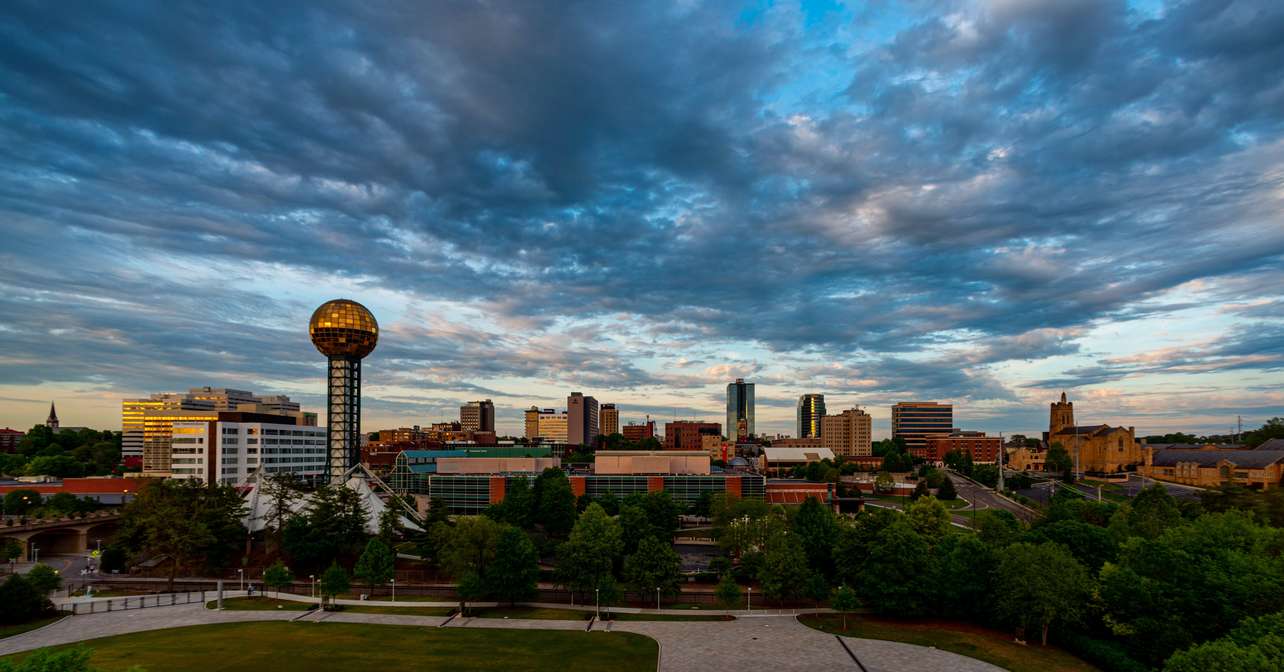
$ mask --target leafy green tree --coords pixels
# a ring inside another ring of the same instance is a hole
[[[475,572],[469,572],[458,578],[456,589],[457,594],[460,599],[460,614],[467,614],[467,603],[471,601],[477,601],[483,599],[487,594],[484,580],[480,575]]]
[[[618,522],[606,514],[599,504],[595,503],[589,505],[574,526],[567,541],[557,547],[557,574],[558,582],[576,592],[585,592],[600,586],[604,577],[611,576],[613,568],[623,549],[622,531]]]
[[[656,536],[656,532],[644,508],[636,503],[625,503],[620,507],[618,519],[621,528],[623,545],[623,555],[631,555],[636,551],[641,541],[646,538]]]
[[[1086,611],[1093,591],[1093,584],[1086,568],[1062,547],[1052,543],[1035,544],[1017,543],[1005,549],[997,571],[996,610],[1000,616],[1028,632],[1037,626],[1041,632],[1041,643],[1046,646],[1049,629],[1054,624],[1074,624],[1079,622]]]
[[[935,548],[937,574],[935,584],[941,610],[950,616],[983,620],[990,616],[992,608],[991,599],[995,586],[995,569],[998,563],[998,553],[975,535],[951,534],[942,539]]]
[[[401,520],[402,515],[398,506],[393,502],[381,512],[378,523],[378,538],[386,545],[391,548],[405,535],[405,530]]]
[[[1118,542],[1115,535],[1103,528],[1075,520],[1064,520],[1037,526],[1026,535],[1031,543],[1050,541],[1063,545],[1094,574],[1099,571],[1106,562],[1114,561],[1118,552]]]
[[[320,576],[319,589],[324,602],[328,599],[329,603],[333,604],[335,598],[351,589],[348,573],[334,561]]]
[[[678,593],[681,580],[680,570],[681,566],[680,558],[669,542],[660,540],[653,536],[648,536],[640,541],[636,552],[625,559],[623,570],[623,579],[637,591],[646,594],[658,588],[662,594],[671,596]]]
[[[1074,465],[1071,456],[1062,444],[1058,443],[1054,443],[1049,447],[1045,460],[1045,468],[1048,473],[1061,475],[1061,478],[1067,482],[1072,482],[1074,479]]]
[[[797,509],[790,522],[790,530],[801,545],[807,558],[807,566],[814,572],[826,578],[834,576],[833,549],[838,537],[838,525],[832,510],[821,503],[818,499],[809,497]]]
[[[1267,616],[1247,619],[1224,638],[1200,644],[1172,655],[1165,663],[1163,672],[1284,672],[1284,611]]]
[[[875,492],[881,494],[886,494],[891,493],[895,487],[894,477],[885,469],[879,472],[875,478],[874,485]]]
[[[929,496],[912,503],[906,509],[906,514],[909,524],[921,535],[930,542],[940,538],[949,533],[950,527],[950,519],[948,511],[940,501],[933,497]]]
[[[47,598],[47,592],[40,592],[26,576],[14,574],[0,585],[0,625],[21,624],[35,619],[52,611],[53,607]]]
[[[1165,531],[1181,523],[1183,518],[1175,500],[1161,484],[1145,488],[1123,508],[1123,515],[1129,534],[1150,539],[1157,538]]]
[[[264,570],[263,582],[266,587],[275,589],[278,599],[282,589],[290,587],[295,579],[289,569],[279,560]]]
[[[1022,523],[1011,512],[1001,509],[987,509],[976,512],[974,521],[975,529],[981,541],[992,547],[1000,548],[1016,541],[1025,529]]]
[[[26,467],[27,474],[33,476],[51,476],[57,478],[71,478],[85,476],[85,468],[83,464],[69,455],[54,455],[52,456],[36,456],[29,461]]]
[[[936,496],[939,500],[952,500],[957,499],[957,492],[951,479],[947,477],[943,480],[941,485],[938,489]]]
[[[537,584],[539,576],[538,556],[535,546],[524,532],[516,527],[508,526],[501,533],[497,541],[495,558],[486,571],[485,580],[488,593],[498,600],[507,601],[512,604],[517,601],[531,599],[537,594]]]
[[[855,589],[862,602],[880,614],[920,615],[926,613],[932,601],[932,578],[935,574],[934,559],[931,546],[906,520],[897,520],[877,533],[868,547],[866,560],[861,571],[855,575]]]
[[[172,592],[175,579],[180,569],[199,564],[205,568],[218,569],[225,567],[244,539],[245,530],[241,523],[244,512],[244,505],[238,493],[228,486],[207,486],[195,481],[157,480],[143,486],[132,501],[123,508],[119,538],[126,547],[135,552],[167,557],[170,563],[167,588]]]
[[[8,515],[24,515],[41,506],[43,502],[41,495],[37,491],[26,489],[20,489],[11,491],[4,496],[4,512]]]
[[[569,481],[562,470],[550,468],[545,470],[537,479],[535,484],[536,508],[536,520],[551,537],[563,539],[577,522],[576,498],[571,489]]]
[[[0,541],[0,562],[9,563],[13,563],[22,553],[22,547],[15,539],[4,539]]]
[[[1205,515],[1192,522],[1170,528],[1156,538],[1131,537],[1122,545],[1116,562],[1106,564],[1101,571],[1100,599],[1104,606],[1106,622],[1141,655],[1156,666],[1175,650],[1220,637],[1233,628],[1242,618],[1265,615],[1280,610],[1280,595],[1284,595],[1284,563],[1279,552],[1284,546],[1284,531],[1257,524],[1249,514],[1236,511]]]
[[[391,548],[381,539],[377,537],[369,540],[354,568],[354,575],[371,587],[373,593],[375,588],[387,584],[395,575],[395,555]]]
[[[284,526],[282,534],[282,547],[294,566],[310,572],[316,571],[339,558],[354,558],[364,547],[368,538],[365,528],[367,513],[358,493],[345,487],[323,486],[313,493],[306,511],[289,519]]]
[[[487,511],[486,515],[498,521],[510,524],[521,529],[532,529],[535,523],[535,495],[529,480],[525,478],[514,478],[506,489],[505,496],[502,502],[491,506]]]
[[[928,483],[926,479],[920,479],[916,484],[914,489],[910,495],[910,501],[917,501],[919,498],[930,495],[930,491]]]
[[[663,541],[671,541],[679,526],[679,517],[682,509],[672,498],[668,492],[661,491],[648,493],[642,500],[643,506],[656,536]]]
[[[109,573],[123,571],[127,569],[128,555],[125,549],[121,546],[117,544],[113,544],[104,548],[99,561],[99,570],[105,573]]]
[[[481,516],[460,518],[453,526],[439,523],[434,527],[434,533],[438,539],[439,557],[442,568],[457,581],[468,575],[475,575],[479,580],[484,577],[489,566],[496,556],[499,538],[506,525]]]
[[[839,582],[856,585],[858,576],[864,571],[864,566],[869,557],[878,533],[895,522],[904,520],[903,515],[896,511],[880,508],[867,507],[860,512],[851,524],[840,526],[834,553],[837,578]]]
[[[0,453],[0,475],[11,476],[20,476],[26,474],[25,469],[27,462],[27,458],[21,454],[13,453]]]
[[[91,650],[83,648],[74,648],[61,650],[41,649],[24,658],[20,661],[0,661],[0,672],[99,672],[99,669],[90,665]],[[142,668],[136,666],[129,668],[128,672],[142,672]]]
[[[791,534],[782,531],[771,536],[767,541],[762,557],[761,565],[757,573],[764,595],[768,599],[779,601],[795,599],[801,596],[806,592],[811,573],[808,568],[806,554]]]
[[[33,588],[43,595],[46,595],[60,588],[62,584],[62,580],[58,572],[44,563],[38,563],[27,572],[26,578]]]
[[[725,609],[733,609],[739,606],[742,594],[739,586],[730,572],[724,572],[716,586],[714,592],[717,603]]]
[[[847,632],[847,618],[850,613],[856,611],[860,606],[859,598],[854,590],[844,584],[835,589],[830,598],[830,607],[841,614],[843,631]]]

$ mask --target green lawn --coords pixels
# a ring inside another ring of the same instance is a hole
[[[334,623],[249,622],[188,627],[137,633],[79,643],[93,652],[91,664],[107,672],[123,671],[136,664],[152,672],[171,670],[203,672],[268,669],[278,672],[313,672],[326,669],[485,670],[533,671],[559,669],[613,672],[654,672],[657,663],[658,645],[654,640],[637,634],[566,631],[444,628]]]
[[[811,627],[830,633],[859,638],[887,640],[934,647],[988,662],[1014,672],[1099,672],[1097,668],[1055,647],[1042,647],[1035,643],[1024,645],[1016,644],[1008,634],[959,622],[920,620],[900,620],[854,615],[848,616],[848,630],[843,632],[841,616],[836,614],[799,615],[799,621]]]
[[[588,620],[593,616],[593,612],[565,609],[522,607],[493,607],[489,608],[469,608],[468,617],[550,620]]]
[[[13,625],[0,625],[0,639],[19,634],[42,627],[61,619],[63,615],[59,615],[40,619],[21,624]]]
[[[225,610],[244,611],[273,611],[277,610],[290,611],[306,611],[315,605],[309,603],[260,597],[254,598],[236,597],[223,599],[223,606]],[[217,601],[211,601],[206,604],[207,608],[213,609],[217,608]]]
[[[339,612],[350,613],[361,613],[407,615],[430,617],[444,617],[453,612],[455,608],[439,607],[387,606],[365,605],[340,605]]]

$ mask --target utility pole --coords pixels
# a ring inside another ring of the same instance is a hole
[[[1006,450],[1005,441],[1003,432],[1000,432],[1000,444],[998,454],[998,492],[1001,493],[1004,491],[1004,457]]]

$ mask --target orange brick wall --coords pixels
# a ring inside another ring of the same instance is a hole
[[[742,481],[740,477],[729,477],[725,479],[726,494],[736,497],[740,497],[742,493]]]
[[[502,476],[498,476],[489,478],[489,503],[496,504],[503,501],[506,493],[506,479]]]
[[[648,477],[648,492],[659,492],[664,490],[664,478],[659,476]]]
[[[582,476],[573,476],[569,478],[572,491],[577,498],[583,496],[586,492],[586,479]]]

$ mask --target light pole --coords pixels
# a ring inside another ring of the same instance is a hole
[[[32,560],[33,564],[38,564],[38,557],[39,547],[33,544],[31,548],[32,548]]]
[[[600,620],[600,588],[595,586],[595,602],[596,618]]]
[[[244,582],[244,570],[240,568],[237,569],[238,574],[240,590],[242,593],[245,589]]]
[[[315,579],[315,575],[309,575],[310,593],[310,597],[315,597],[315,586],[316,588]]]
[[[1004,491],[1004,458],[1006,450],[1005,444],[1004,433],[1000,431],[1000,444],[998,454],[998,492],[1001,493]]]
[[[747,588],[747,611],[751,612],[752,608],[752,588],[751,586]]]
[[[656,587],[657,603],[657,610],[661,609],[660,608],[660,587]]]
[[[395,577],[391,579],[392,593],[392,601],[396,602],[395,601],[396,597],[396,582]]]

